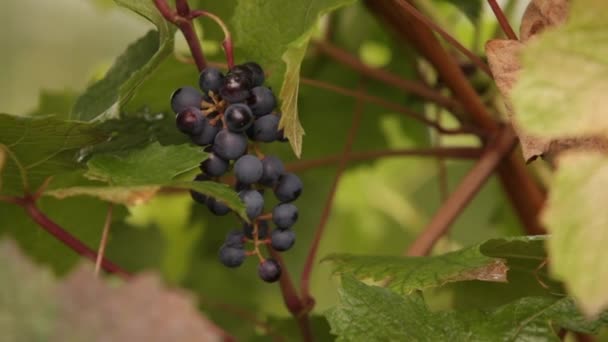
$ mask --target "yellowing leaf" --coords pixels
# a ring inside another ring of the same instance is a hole
[[[608,12],[608,2],[601,0],[573,0],[567,24],[554,29],[548,30],[528,42],[528,46],[524,49],[522,59],[523,68],[519,79],[512,93],[512,100],[520,125],[532,134],[553,139],[585,136],[604,135],[608,133],[608,51],[608,28],[605,17]]]
[[[554,180],[546,208],[543,213],[543,220],[551,233],[548,243],[551,270],[555,277],[563,281],[569,291],[578,301],[585,314],[594,315],[608,307],[608,293],[605,288],[608,283],[608,224],[608,212],[605,205],[608,201],[608,158],[598,154],[586,154],[578,153],[565,155],[559,158],[559,168]]]

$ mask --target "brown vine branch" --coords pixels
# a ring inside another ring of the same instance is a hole
[[[330,188],[319,223],[316,229],[305,263],[301,276],[300,285],[300,289],[303,300],[314,304],[314,300],[310,292],[310,277],[320,242],[325,230],[333,206],[333,202],[338,185],[342,175],[346,168],[348,162],[348,158],[351,152],[360,124],[364,106],[364,100],[361,96],[356,103],[351,125],[337,170]],[[364,89],[360,87],[361,93],[365,93]]]
[[[398,32],[400,36],[412,44],[435,68],[445,83],[459,100],[475,125],[489,133],[494,132],[498,129],[498,124],[484,105],[481,99],[463,73],[458,64],[450,54],[444,49],[428,27],[402,8],[396,5],[393,0],[366,0],[366,5],[377,15]],[[545,200],[545,195],[543,191],[527,172],[522,160],[511,154],[498,168],[500,179],[503,187],[515,209],[521,222],[529,234],[537,234],[544,231],[537,218],[539,212]]]
[[[316,48],[342,65],[346,66],[356,71],[361,75],[379,81],[408,93],[411,93],[433,102],[453,112],[460,110],[460,104],[449,97],[446,97],[436,90],[422,83],[398,77],[393,73],[377,68],[370,67],[362,62],[356,57],[347,51],[340,48],[326,41],[313,41]]]
[[[499,134],[495,141],[491,142],[488,146],[486,151],[479,160],[463,179],[452,194],[448,198],[434,216],[431,221],[407,251],[407,255],[412,256],[423,256],[429,254],[436,242],[447,232],[454,221],[467,205],[474,197],[492,174],[501,161],[516,146],[517,138],[512,128],[508,125]]]
[[[457,40],[435,23],[427,18],[422,14],[412,5],[406,0],[395,0],[396,4],[401,7],[411,15],[428,27],[439,34],[450,44],[464,55],[468,57],[470,61],[478,67],[482,71],[486,73],[489,77],[494,78],[487,64],[481,58],[458,42]]]
[[[494,0],[487,0],[493,12],[503,31],[508,38],[512,40],[518,40],[517,36],[508,21],[506,17],[499,4]]]
[[[349,89],[325,82],[306,78],[301,78],[301,83],[323,89],[354,98],[363,100],[366,102],[372,103],[400,113],[435,129],[445,134],[466,134],[479,133],[468,127],[464,127],[453,129],[443,127],[436,122],[406,107],[392,103],[381,98],[356,90]]]

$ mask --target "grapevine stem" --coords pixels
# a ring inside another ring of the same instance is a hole
[[[392,103],[381,98],[356,90],[349,89],[318,80],[309,79],[305,78],[301,78],[301,83],[323,89],[332,91],[336,93],[355,98],[364,100],[366,102],[372,103],[400,113],[431,127],[444,134],[467,134],[474,133],[470,127],[464,127],[453,129],[443,127],[436,122],[406,107]]]
[[[210,18],[214,21],[220,26],[223,31],[224,35],[224,39],[222,43],[226,57],[227,62],[229,69],[233,68],[234,64],[234,60],[233,43],[230,31],[229,31],[227,26],[222,19],[215,15],[209,12],[200,10],[191,11],[188,17],[189,19],[193,19],[202,16]]]
[[[310,324],[308,313],[314,304],[314,299],[310,298],[300,298],[297,293],[291,277],[286,265],[280,253],[276,251],[269,246],[267,248],[272,258],[278,262],[282,270],[281,276],[279,280],[281,291],[285,305],[296,321],[301,332],[302,337],[305,342],[311,342],[314,340]]]
[[[488,2],[503,31],[508,38],[512,40],[518,40],[517,36],[501,8],[499,4],[494,0],[488,0]]]
[[[359,98],[356,103],[351,125],[338,167],[323,209],[322,215],[314,235],[301,276],[300,289],[304,303],[311,303],[310,310],[314,304],[314,300],[311,295],[310,290],[310,277],[320,242],[325,230],[333,206],[333,202],[341,176],[346,168],[355,138],[360,125],[362,115],[364,106],[364,98]],[[361,92],[364,93],[364,89],[360,85]]]
[[[396,4],[402,8],[415,18],[420,21],[443,37],[448,42],[455,48],[470,59],[478,68],[484,72],[491,78],[494,78],[487,64],[481,58],[458,42],[457,40],[435,23],[427,18],[422,14],[412,5],[406,0],[395,0]]]
[[[516,146],[517,138],[512,128],[507,125],[498,135],[497,139],[489,144],[487,150],[460,183],[456,189],[447,199],[436,213],[429,224],[417,238],[408,250],[406,255],[413,256],[423,256],[429,254],[436,242],[447,232],[454,221],[485,183],[505,156]]]
[[[461,109],[460,104],[451,98],[445,96],[436,90],[423,83],[405,79],[399,77],[393,73],[377,68],[370,67],[364,63],[347,51],[342,49],[327,41],[314,41],[315,47],[325,54],[333,59],[340,64],[350,68],[356,71],[363,76],[380,81],[390,86],[395,87],[405,92],[411,93],[433,102],[453,112]]]
[[[173,11],[171,9],[165,0],[154,0],[155,5],[164,18],[178,27],[182,33],[186,40],[192,55],[199,71],[202,71],[207,65],[200,42],[192,24],[192,20]],[[186,2],[185,1],[178,1],[178,10],[183,11],[187,5],[180,2]]]

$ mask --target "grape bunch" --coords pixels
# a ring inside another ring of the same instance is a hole
[[[302,182],[295,174],[286,172],[282,161],[274,156],[264,156],[259,150],[257,144],[261,142],[286,141],[278,126],[281,114],[274,112],[276,99],[271,89],[264,86],[265,76],[262,68],[256,62],[248,62],[231,68],[225,75],[218,68],[208,67],[200,73],[199,86],[202,91],[190,86],[179,87],[171,96],[171,106],[176,114],[176,127],[189,137],[194,144],[202,146],[209,155],[200,165],[201,173],[195,177],[194,181],[220,181],[220,177],[232,171],[236,180],[234,188],[245,205],[250,224],[242,220],[241,227],[230,231],[219,251],[219,259],[226,266],[232,268],[240,266],[248,256],[256,255],[259,259],[258,276],[266,282],[275,282],[280,278],[281,268],[278,262],[261,254],[259,246],[265,244],[280,252],[289,250],[295,244],[295,234],[292,228],[298,218],[298,209],[293,203],[302,193]],[[225,203],[191,190],[191,196],[195,201],[204,205],[214,214],[220,216],[226,215],[231,211]],[[266,190],[272,191],[279,202],[270,212],[264,212]],[[252,246],[252,250],[245,250],[248,244]]]

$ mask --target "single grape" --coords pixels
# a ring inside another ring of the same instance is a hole
[[[197,108],[193,107],[189,107],[179,112],[176,116],[176,127],[183,133],[190,135],[196,134],[200,134],[203,130],[204,124],[205,119],[201,111]]]
[[[219,259],[226,267],[233,268],[239,267],[244,261],[246,257],[246,251],[241,247],[236,247],[230,246],[223,244],[219,251]]]
[[[250,219],[254,219],[262,213],[264,205],[264,199],[262,195],[258,191],[254,190],[245,190],[240,192],[239,191],[239,196],[245,205],[247,215]]]
[[[279,178],[284,172],[284,166],[280,159],[274,156],[266,156],[261,160],[262,164],[263,170],[262,176],[259,182],[264,185],[271,186],[275,184]]]
[[[255,120],[253,127],[253,140],[265,142],[271,142],[276,140],[279,136],[278,131],[279,117],[275,115],[265,115]]]
[[[262,162],[256,156],[252,155],[243,155],[235,162],[234,167],[234,171],[236,179],[240,182],[244,184],[252,184],[257,182],[261,179],[263,171],[263,167]]]
[[[269,236],[268,235],[269,228],[268,221],[258,221],[258,238],[260,239],[264,239]],[[253,231],[254,229],[253,224],[249,224],[245,223],[243,225],[243,232],[247,238],[252,239],[254,239],[253,235]]]
[[[280,279],[281,273],[281,268],[279,264],[275,260],[271,259],[267,259],[259,264],[258,269],[258,274],[260,278],[266,282],[270,283],[275,282]]]
[[[293,201],[299,197],[302,191],[303,185],[299,177],[292,173],[285,173],[280,176],[276,185],[274,189],[275,196],[282,202],[289,202]]]
[[[225,121],[228,129],[233,132],[242,132],[248,129],[254,122],[254,118],[251,109],[247,105],[238,103],[230,105],[225,111],[224,116]]]
[[[238,229],[232,229],[226,236],[224,245],[225,244],[226,246],[233,247],[242,248],[244,245],[244,241],[245,235],[243,231]]]
[[[218,177],[224,174],[228,170],[229,166],[229,162],[219,157],[212,152],[200,165],[200,169],[209,176],[214,177]]]
[[[197,202],[202,204],[206,204],[208,197],[205,195],[199,192],[193,191],[195,190],[190,190],[190,194],[193,200]],[[210,178],[206,175],[202,174],[198,174],[194,179],[193,181],[197,182],[204,181],[208,181]]]
[[[265,78],[264,72],[261,66],[258,64],[254,62],[247,62],[241,65],[249,69],[252,75],[252,83],[254,87],[263,85]]]
[[[296,206],[290,203],[282,203],[274,207],[272,214],[272,219],[275,224],[281,229],[285,229],[289,228],[294,225],[298,218],[298,210]]]
[[[187,86],[179,88],[171,95],[171,106],[174,112],[178,113],[190,107],[200,108],[203,97],[200,91],[193,87]]]
[[[207,67],[200,73],[199,80],[199,85],[202,90],[206,95],[210,90],[215,94],[219,94],[219,90],[222,86],[224,82],[224,76],[220,70],[214,67]]]
[[[272,231],[271,238],[271,244],[272,248],[278,251],[286,251],[290,249],[294,245],[296,236],[293,230],[289,229],[276,229]]]
[[[223,216],[229,213],[230,212],[230,208],[225,204],[211,197],[208,197],[206,204],[210,211],[214,214],[218,216]]]
[[[222,98],[230,103],[242,102],[248,98],[250,94],[249,90],[252,88],[252,73],[248,68],[241,66],[236,66],[229,71],[224,80],[224,83],[220,90],[220,94]]]
[[[197,145],[201,146],[205,146],[211,144],[214,140],[216,136],[221,129],[221,122],[218,122],[213,126],[208,119],[203,119],[202,128],[201,132],[199,134],[191,135],[190,137],[192,142]]]
[[[260,86],[252,88],[250,97],[247,99],[247,103],[251,109],[252,113],[257,117],[260,117],[265,115],[270,114],[276,105],[276,100],[272,90],[267,87]]]
[[[245,135],[241,133],[235,133],[225,129],[219,132],[215,137],[213,144],[213,152],[222,158],[228,160],[234,160],[246,153],[247,147],[247,139]]]

